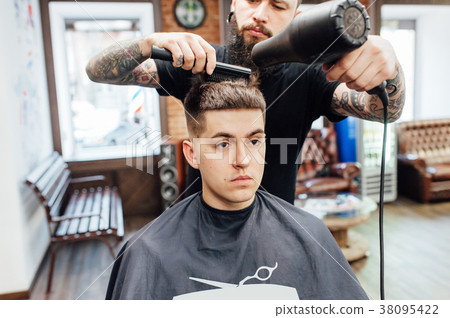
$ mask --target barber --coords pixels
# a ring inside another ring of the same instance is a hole
[[[261,184],[261,188],[293,204],[295,197],[295,186],[301,148],[314,120],[325,115],[331,122],[337,122],[348,116],[374,121],[383,122],[383,107],[380,98],[365,92],[387,80],[388,86],[389,98],[388,121],[393,122],[400,117],[404,104],[405,88],[403,72],[392,47],[388,41],[378,36],[372,36],[359,48],[345,55],[333,65],[311,66],[298,63],[286,63],[262,69],[257,67],[251,60],[251,51],[254,45],[282,32],[299,12],[297,8],[301,1],[293,0],[233,0],[229,22],[232,30],[232,40],[226,47],[207,43],[201,36],[189,33],[154,33],[147,36],[113,45],[91,59],[86,68],[87,73],[92,81],[123,85],[135,85],[157,88],[159,94],[164,96],[171,95],[182,101],[190,88],[192,74],[204,72],[212,75],[217,61],[248,67],[259,74],[261,90],[267,102],[266,123],[267,148],[265,173]],[[174,63],[149,59],[153,45],[167,49],[172,53]],[[199,175],[195,170],[189,169],[186,196],[201,190],[201,182],[192,183]]]

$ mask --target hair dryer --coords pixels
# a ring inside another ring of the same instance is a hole
[[[369,18],[364,6],[355,0],[336,0],[325,2],[314,6],[298,14],[286,29],[279,34],[255,45],[251,54],[252,59],[256,65],[263,67],[285,62],[299,62],[309,64],[327,63],[336,61],[343,55],[361,46],[367,39],[369,31]]]
[[[345,54],[363,45],[367,39],[370,28],[369,23],[369,17],[363,5],[356,0],[333,0],[316,5],[297,15],[286,29],[279,34],[255,45],[252,50],[251,57],[256,65],[263,67],[286,62],[297,62],[309,64],[333,63],[338,60]],[[388,98],[385,88],[387,83],[383,83],[367,92],[371,94],[376,94],[382,101],[384,106],[388,106]]]

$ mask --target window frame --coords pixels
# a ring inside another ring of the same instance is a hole
[[[62,150],[61,132],[59,112],[56,87],[55,70],[52,41],[50,36],[51,32],[49,5],[50,2],[73,2],[73,0],[39,0],[41,15],[41,19],[43,36],[47,81],[50,110],[50,116],[53,145],[54,150],[63,155]],[[119,3],[127,2],[140,3],[152,3],[154,14],[155,32],[162,32],[162,20],[160,0],[78,0],[78,2]],[[78,164],[83,165],[89,161],[89,167],[95,169],[100,169],[105,168],[105,163],[109,163],[107,168],[126,168],[125,153],[123,158],[103,159],[97,159],[82,161],[77,161]],[[160,108],[160,122],[162,135],[167,134],[168,128],[166,106],[166,98],[159,96]]]

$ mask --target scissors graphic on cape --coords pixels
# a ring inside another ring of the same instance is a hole
[[[221,288],[225,289],[226,288],[239,287],[244,285],[244,283],[250,280],[255,278],[261,281],[265,281],[269,279],[271,276],[273,271],[277,268],[278,264],[277,262],[276,262],[274,267],[262,266],[257,269],[254,275],[245,277],[244,279],[240,281],[237,285],[235,284],[220,282],[193,277],[189,277],[189,279],[202,283],[212,286]],[[268,271],[267,272],[267,277],[262,277],[260,273],[260,271],[264,270]]]
[[[247,284],[245,283],[252,279],[257,279],[260,281],[267,281],[271,276],[274,270],[278,267],[278,263],[276,262],[274,267],[262,266],[257,269],[254,275],[246,277],[237,284],[226,283],[193,277],[189,277],[189,279],[195,281],[211,286],[218,287],[214,289],[210,289],[192,292],[175,296],[172,298],[178,300],[188,299],[231,300],[265,300],[299,300],[297,289],[293,287],[267,283],[263,284]]]

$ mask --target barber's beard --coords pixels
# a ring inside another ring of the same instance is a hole
[[[228,46],[228,50],[230,61],[232,64],[250,68],[252,72],[257,74],[259,78],[267,77],[273,74],[278,67],[278,65],[271,66],[267,67],[259,67],[255,64],[251,58],[251,53],[254,45],[258,43],[257,38],[252,38],[248,41],[246,41],[243,34],[244,30],[243,29],[239,30],[234,15],[230,22],[231,30],[232,35],[231,42]],[[263,31],[270,37],[272,36],[272,33],[263,26],[259,25],[254,25],[259,27]]]

